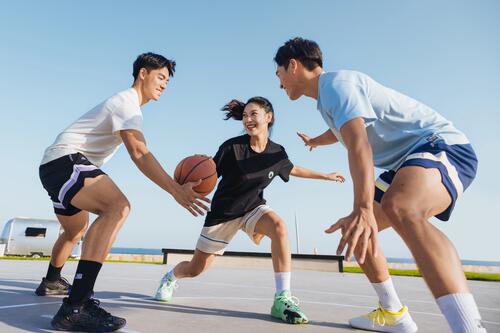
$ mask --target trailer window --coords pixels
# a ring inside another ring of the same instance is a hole
[[[45,237],[46,233],[46,228],[42,228],[28,227],[27,229],[26,227],[25,236],[28,237]]]

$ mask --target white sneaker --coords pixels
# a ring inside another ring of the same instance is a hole
[[[160,284],[154,297],[155,300],[165,302],[170,302],[172,299],[174,290],[178,288],[178,286],[176,282],[169,279],[166,274],[161,280]]]
[[[406,306],[404,306],[401,310],[397,312],[386,310],[380,304],[377,309],[363,316],[353,318],[349,320],[349,324],[355,328],[380,332],[397,333],[414,333],[418,329],[416,324],[412,319]]]

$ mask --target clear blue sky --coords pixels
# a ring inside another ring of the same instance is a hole
[[[219,108],[232,98],[246,99],[256,95],[267,96],[274,103],[277,119],[272,139],[285,146],[294,164],[321,170],[348,173],[346,151],[340,144],[308,152],[295,134],[298,129],[312,135],[322,133],[326,128],[311,98],[292,103],[279,88],[272,59],[278,47],[290,37],[301,36],[316,40],[323,49],[325,70],[353,69],[365,72],[383,84],[407,94],[433,107],[467,134],[477,152],[480,161],[478,177],[459,202],[451,221],[446,223],[433,221],[454,243],[463,259],[500,260],[498,241],[500,222],[496,209],[500,204],[498,171],[500,138],[498,102],[500,94],[500,3],[496,1],[267,1],[205,1],[149,2],[146,8],[138,1],[9,1],[0,3],[0,108],[2,123],[0,154],[1,158],[0,225],[13,216],[54,218],[50,203],[38,179],[38,165],[44,150],[61,130],[85,112],[109,96],[130,86],[132,62],[138,54],[149,50],[177,60],[177,72],[162,99],[144,106],[145,133],[150,149],[170,174],[181,157],[195,153],[214,154],[221,142],[242,132],[240,123],[223,121]],[[193,218],[168,195],[140,174],[123,148],[104,168],[132,202],[132,212],[114,246],[156,248],[194,248],[203,220]],[[324,235],[323,230],[337,219],[349,213],[352,206],[352,183],[349,177],[345,184],[293,179],[285,184],[277,178],[265,193],[269,203],[288,223],[292,248],[295,252],[294,213],[299,218],[302,252],[311,253],[316,246],[322,255],[335,252],[339,236]],[[410,257],[408,250],[391,230],[381,236],[384,252],[390,257]],[[269,251],[269,242],[256,249],[242,233],[230,246],[231,250]]]

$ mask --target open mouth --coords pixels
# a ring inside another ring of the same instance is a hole
[[[257,126],[254,124],[246,124],[245,127],[247,130],[252,130],[256,128]]]

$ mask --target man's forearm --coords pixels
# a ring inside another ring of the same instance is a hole
[[[318,146],[334,144],[334,143],[338,142],[338,140],[331,130],[327,129],[324,133],[312,139],[313,143]]]
[[[171,194],[175,188],[175,182],[165,171],[160,164],[156,159],[151,152],[145,154],[138,157],[132,157],[133,161],[141,172],[152,181],[160,187]]]
[[[363,208],[367,208],[372,209],[374,197],[374,171],[371,147],[368,144],[360,143],[348,151],[349,166],[353,182],[354,190],[354,211]]]

